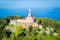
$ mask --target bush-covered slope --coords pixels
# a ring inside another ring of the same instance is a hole
[[[7,26],[11,26],[12,25],[9,24],[10,20],[14,19],[18,19],[23,17],[13,16],[9,16],[11,17],[4,18],[0,18],[0,40],[60,40],[60,21],[53,20],[48,18],[36,18],[37,23],[42,25],[43,27],[42,31],[46,30],[43,28],[50,27],[54,28],[55,32],[59,33],[58,34],[58,36],[53,36],[53,34],[51,31],[52,34],[48,35],[47,35],[43,32],[44,33],[39,33],[41,32],[36,29],[38,28],[34,28],[30,29],[32,28],[26,29],[22,28],[19,24],[18,26],[16,25],[12,26],[13,27],[15,28],[15,32],[12,32],[8,30],[3,29]]]

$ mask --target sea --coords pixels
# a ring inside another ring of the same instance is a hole
[[[60,8],[31,8],[31,12],[33,17],[40,18],[40,17],[49,18],[60,21]],[[21,16],[26,17],[28,14],[28,8],[22,8],[16,9],[12,9],[0,8],[0,18],[2,18],[10,16]]]

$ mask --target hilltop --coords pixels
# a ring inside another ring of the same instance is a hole
[[[16,40],[21,39],[21,40],[25,40],[26,38],[29,37],[29,34],[31,38],[27,38],[31,40],[37,39],[38,40],[38,39],[41,39],[44,40],[43,38],[44,38],[45,33],[44,32],[43,30],[45,30],[46,27],[50,27],[50,28],[53,28],[54,31],[52,31],[52,33],[55,33],[55,32],[58,33],[58,36],[51,36],[51,34],[45,36],[46,37],[46,40],[50,40],[53,39],[53,40],[58,40],[60,38],[60,21],[54,20],[48,18],[35,18],[38,24],[39,24],[43,26],[42,32],[43,31],[43,33],[42,34],[40,33],[40,31],[37,31],[37,28],[33,28],[32,29],[31,28],[29,29],[28,27],[27,30],[23,28],[22,27],[21,25],[15,25],[14,27],[13,25],[10,25],[10,20],[14,20],[15,19],[16,20],[16,19],[20,19],[24,17],[19,17],[19,16],[10,16],[6,18],[0,18],[0,35],[4,37],[2,38],[3,40],[5,39],[5,40],[8,39],[7,37],[11,38],[12,37],[12,40],[15,40],[15,37],[16,37]],[[17,29],[15,29],[15,32],[12,32],[8,30],[5,30],[5,27],[12,27]],[[35,36],[32,35],[35,34],[36,35],[36,39]],[[37,35],[35,34],[36,31]],[[42,36],[39,36],[41,34]],[[9,37],[9,35],[12,35]],[[24,37],[25,39],[22,39]],[[7,32],[7,34],[5,32]],[[31,34],[32,32],[33,34]],[[25,35],[27,35],[26,37]],[[48,38],[48,36],[50,37]],[[51,38],[51,37],[53,37],[53,38]],[[53,34],[56,35],[56,34]],[[41,38],[38,38],[41,37]],[[29,31],[29,30],[31,30]],[[14,35],[15,34],[15,36]],[[48,31],[49,32],[49,31]],[[2,33],[1,33],[2,32]],[[44,34],[44,35],[43,34]],[[5,36],[6,35],[6,36]],[[42,37],[43,36],[43,37]],[[50,38],[50,39],[49,39]]]

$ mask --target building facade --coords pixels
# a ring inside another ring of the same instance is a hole
[[[38,26],[38,25],[35,19],[32,15],[31,13],[31,9],[29,9],[28,14],[29,15],[25,18],[23,18],[15,20],[11,20],[10,23],[13,25],[20,25],[25,27],[26,26],[31,26],[35,27]]]

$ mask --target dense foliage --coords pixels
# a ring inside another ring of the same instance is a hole
[[[48,26],[54,28],[54,32],[57,32],[58,34],[58,36],[53,36],[52,32],[51,34],[48,34],[50,35],[43,33],[45,32],[41,33],[40,32],[38,29],[39,28],[28,27],[30,28],[22,28],[22,26],[20,25],[14,25],[14,26],[10,24],[9,23],[11,19],[15,19],[22,18],[22,17],[11,16],[11,17],[4,18],[0,18],[0,40],[60,40],[60,21],[53,20],[46,18],[36,18],[38,24],[44,25],[43,26],[43,30],[42,28],[43,32],[47,26],[48,28]],[[13,27],[15,30],[14,31],[16,32],[12,32],[9,30],[5,30],[5,27],[9,27],[9,28]]]

